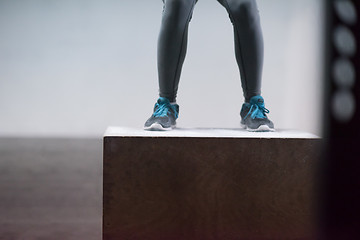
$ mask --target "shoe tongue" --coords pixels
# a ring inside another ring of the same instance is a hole
[[[250,99],[250,103],[251,105],[255,104],[259,106],[264,106],[264,99],[260,96],[255,96]]]
[[[159,104],[170,104],[170,102],[167,98],[161,97],[160,97],[157,102]]]

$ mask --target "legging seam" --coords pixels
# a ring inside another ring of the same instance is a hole
[[[247,76],[245,68],[243,59],[244,59],[242,55],[242,47],[239,32],[238,28],[236,23],[235,23],[236,21],[227,1],[228,0],[224,0],[224,4],[225,3],[229,13],[230,14],[233,21],[233,24],[235,29],[235,33],[237,36],[237,40],[239,49],[240,61],[242,62],[240,62],[242,70],[240,68],[240,74],[241,76],[241,71],[243,72],[242,76],[239,77],[243,77],[246,78],[242,80],[244,80],[243,83],[245,83],[245,86],[243,86],[245,95],[248,95],[247,94],[248,90],[247,81]],[[245,96],[246,99],[247,96]],[[235,53],[236,55],[236,52]]]
[[[184,40],[186,33],[189,24],[190,18],[192,14],[195,3],[195,1],[194,1],[190,10],[189,15],[188,15],[186,24],[183,32],[182,39],[181,43],[180,50],[176,66],[175,75],[173,78],[173,83],[172,87],[173,91],[173,95],[176,95],[175,87],[176,78],[178,74],[180,62],[181,57],[182,53],[183,46],[184,44]],[[174,97],[175,99],[175,96]]]

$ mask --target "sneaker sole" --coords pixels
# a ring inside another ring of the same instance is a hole
[[[245,125],[241,124],[241,126],[245,129],[250,132],[273,132],[276,130],[273,128],[268,127],[270,126],[264,125],[260,125],[258,128],[254,129],[250,128]]]
[[[148,127],[145,127],[144,125],[144,130],[153,131],[168,131],[172,130],[176,127],[175,125],[170,127],[171,128],[164,128],[161,124],[157,123],[154,123]]]

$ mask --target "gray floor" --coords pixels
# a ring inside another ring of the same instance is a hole
[[[0,240],[24,239],[28,240],[37,239],[50,239],[54,240],[77,239],[97,240],[101,239],[102,189],[102,139],[11,139],[0,138]]]

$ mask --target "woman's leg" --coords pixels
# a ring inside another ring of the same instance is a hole
[[[172,102],[176,101],[176,96],[181,72],[186,53],[187,45],[187,39],[188,27],[196,0],[163,0],[164,6],[161,27],[158,42],[158,68],[160,96],[168,99]]]
[[[261,83],[263,63],[263,38],[260,23],[260,18],[256,2],[255,0],[218,0],[219,3],[225,7],[233,24],[234,28],[235,48],[236,58],[239,68],[241,77],[241,81],[245,99],[248,103],[251,97],[261,94]]]

